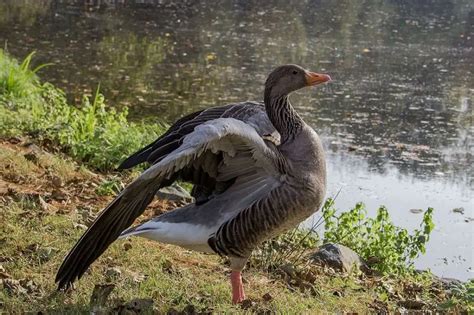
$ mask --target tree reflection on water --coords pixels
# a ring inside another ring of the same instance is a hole
[[[324,135],[326,148],[334,154],[353,154],[365,157],[371,171],[384,173],[389,165],[394,165],[401,173],[422,178],[440,177],[451,182],[474,187],[472,149],[473,123],[472,105],[473,93],[472,55],[474,6],[471,1],[420,1],[409,3],[398,1],[274,1],[270,4],[259,1],[226,1],[211,5],[197,1],[112,1],[8,0],[0,3],[0,40],[5,41],[10,52],[20,58],[32,50],[38,51],[38,62],[55,62],[55,66],[44,70],[41,76],[66,89],[72,101],[84,93],[90,93],[99,82],[111,106],[130,106],[133,117],[172,120],[186,113],[209,106],[250,99],[262,99],[262,86],[266,75],[275,65],[291,62],[316,70],[329,72],[334,79],[333,83],[321,89],[299,92],[293,98],[293,102],[312,126]]]

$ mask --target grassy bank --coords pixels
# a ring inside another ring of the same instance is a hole
[[[419,274],[410,269],[409,263],[423,251],[432,229],[431,210],[427,211],[420,228],[412,233],[393,225],[386,210],[380,208],[377,218],[368,218],[360,204],[344,214],[335,215],[333,202],[328,202],[324,210],[326,225],[326,235],[293,231],[264,245],[254,256],[244,274],[245,284],[249,300],[242,306],[231,306],[226,261],[216,256],[197,253],[137,238],[116,241],[91,267],[72,293],[55,291],[54,275],[64,256],[97,214],[113,197],[115,191],[130,181],[134,175],[110,172],[124,157],[151,141],[163,131],[163,126],[128,122],[126,111],[117,112],[107,107],[99,92],[91,99],[85,98],[79,108],[68,105],[63,92],[51,85],[40,81],[31,66],[31,55],[20,64],[0,50],[0,218],[3,223],[0,229],[0,277],[2,284],[0,295],[0,310],[5,313],[28,311],[85,313],[92,309],[138,312],[234,312],[306,313],[323,312],[381,312],[407,310],[448,310],[454,312],[472,309],[473,287],[468,284],[448,289],[428,272]],[[373,260],[373,274],[356,273],[346,274],[308,264],[306,257],[319,243],[328,241],[346,244],[356,250],[365,258]],[[145,212],[144,219],[176,206],[172,203],[156,199]],[[105,297],[93,295],[94,288]],[[107,300],[104,295],[114,286]]]
[[[165,130],[162,124],[154,124],[132,123],[127,121],[127,109],[118,112],[111,108],[107,108],[103,97],[99,92],[99,87],[93,98],[84,97],[82,103],[78,108],[68,105],[64,92],[48,83],[41,83],[36,75],[41,66],[32,69],[30,65],[33,54],[28,55],[21,64],[6,55],[4,51],[0,50],[0,133],[5,136],[22,135],[30,135],[39,140],[49,141],[55,147],[91,167],[101,170],[108,170],[114,167],[127,156],[154,139]]]

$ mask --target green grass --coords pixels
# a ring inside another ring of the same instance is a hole
[[[38,139],[51,141],[69,155],[96,169],[103,170],[113,169],[121,161],[135,151],[158,137],[165,129],[164,124],[149,124],[129,122],[127,118],[127,109],[120,111],[107,107],[104,98],[99,92],[99,87],[93,98],[83,97],[82,104],[78,107],[70,106],[67,102],[64,92],[50,84],[40,82],[35,73],[45,65],[31,69],[31,62],[32,54],[28,55],[20,65],[0,49],[0,136],[31,135]]]

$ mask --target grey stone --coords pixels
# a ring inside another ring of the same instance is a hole
[[[313,254],[309,257],[312,259],[313,263],[321,265],[330,267],[337,271],[346,272],[350,272],[355,267],[366,273],[370,272],[370,268],[368,267],[366,263],[356,252],[349,248],[343,245],[337,244],[328,243],[323,245]]]
[[[115,285],[111,284],[96,284],[94,288],[90,298],[90,302],[91,314],[99,314],[104,313],[106,304],[109,297],[111,293],[115,287]]]
[[[459,287],[463,285],[463,282],[460,280],[454,278],[442,277],[435,276],[435,279],[439,281],[442,285],[445,290],[450,290],[454,288]]]
[[[193,197],[183,188],[177,184],[173,184],[173,185],[166,187],[161,188],[155,195],[159,198],[164,199],[176,202],[188,203],[193,201]]]

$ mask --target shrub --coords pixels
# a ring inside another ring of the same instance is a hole
[[[434,224],[432,219],[433,209],[429,207],[424,214],[419,229],[415,229],[411,234],[405,229],[397,226],[391,221],[388,210],[383,206],[378,209],[375,218],[367,217],[367,213],[365,207],[362,203],[357,203],[354,208],[346,212],[342,212],[338,216],[334,207],[334,200],[328,199],[323,208],[323,215],[325,224],[324,243],[332,242],[345,245],[357,252],[364,258],[373,262],[372,264],[375,269],[383,273],[400,273],[408,270],[413,266],[413,262],[420,254],[425,253],[427,243],[431,233],[434,228]]]

